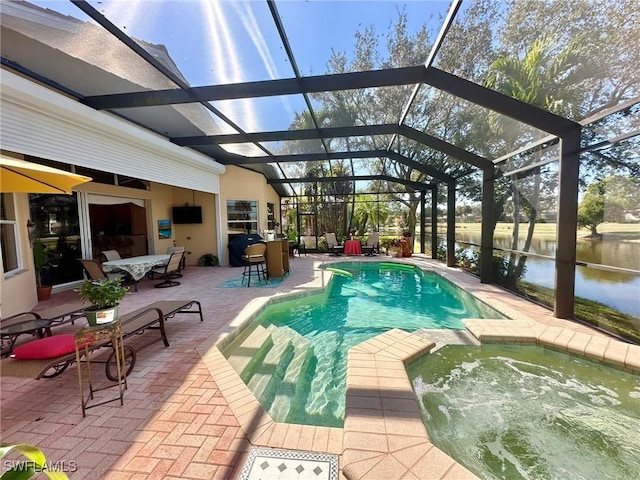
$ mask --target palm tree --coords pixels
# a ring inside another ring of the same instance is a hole
[[[578,114],[581,97],[578,86],[585,77],[584,71],[587,59],[581,38],[575,38],[562,49],[558,49],[550,36],[544,36],[535,41],[529,50],[523,56],[515,54],[501,56],[490,65],[486,82],[487,86],[522,101],[570,118],[575,118]],[[533,183],[530,187],[529,197],[521,197],[520,189],[514,178],[508,186],[510,195],[514,204],[512,250],[518,250],[519,224],[523,211],[527,214],[529,225],[522,251],[530,250],[536,220],[538,216],[541,187],[540,169],[535,169],[529,174],[533,176]],[[513,121],[497,114],[492,114],[489,121],[491,128],[504,139],[505,152],[516,150],[516,140],[522,137],[522,132],[511,131]],[[518,262],[515,254],[511,254],[508,267],[508,277],[515,283],[524,272],[526,256],[521,256]],[[508,192],[495,192],[504,198]],[[494,228],[498,217],[502,212],[494,218]]]

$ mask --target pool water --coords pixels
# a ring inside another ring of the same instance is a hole
[[[346,380],[346,363],[348,349],[392,328],[414,331],[419,328],[440,329],[464,329],[461,318],[504,318],[499,313],[480,303],[468,294],[433,272],[424,272],[411,266],[391,263],[343,262],[330,266],[342,271],[334,275],[325,292],[270,305],[255,319],[257,324],[279,330],[273,335],[276,345],[281,337],[292,345],[273,346],[273,350],[280,352],[255,363],[259,375],[265,374],[265,370],[271,368],[276,379],[253,380],[258,389],[253,392],[275,421],[341,427],[344,419]],[[253,372],[245,372],[242,376],[252,389],[251,377]]]
[[[408,366],[408,373],[418,397],[431,441],[437,446],[483,479],[623,479],[640,478],[640,376],[577,357],[540,347],[526,346],[485,345],[481,347],[450,345],[420,359]]]

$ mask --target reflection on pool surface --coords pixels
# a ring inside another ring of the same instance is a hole
[[[480,347],[450,345],[443,348],[411,364],[408,373],[418,397],[430,438],[434,444],[482,478],[489,479],[624,479],[637,478],[640,471],[640,376],[573,356],[535,346],[484,345]]]
[[[255,360],[246,365],[242,364],[241,376],[275,421],[327,426],[342,426],[344,416],[347,349],[392,328],[414,331],[419,328],[464,329],[461,318],[503,318],[499,313],[474,300],[474,298],[433,272],[424,272],[411,266],[388,263],[358,262],[331,264],[331,268],[344,270],[333,276],[326,292],[269,305],[254,321],[267,330],[258,341],[265,341],[264,348],[257,350]],[[227,357],[234,355],[234,349],[247,351],[247,347],[237,343],[224,352]]]

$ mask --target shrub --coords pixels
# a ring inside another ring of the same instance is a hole
[[[201,256],[198,260],[197,264],[200,266],[220,266],[220,263],[218,257],[210,253],[209,254],[205,254]]]

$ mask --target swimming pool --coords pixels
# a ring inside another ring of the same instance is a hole
[[[640,443],[640,376],[574,356],[536,346],[485,345],[481,347],[448,345],[409,365],[407,372],[418,398],[431,442],[483,479],[573,479],[636,478],[640,468],[637,447]]]
[[[262,405],[276,421],[312,425],[342,427],[344,418],[346,367],[348,349],[392,328],[397,328],[411,332],[420,328],[464,330],[462,318],[504,318],[500,313],[480,302],[434,272],[421,270],[410,265],[387,262],[340,262],[326,266],[337,270],[324,292],[268,305],[254,320],[250,331],[234,342],[223,352]],[[241,359],[248,351],[253,356],[249,361]]]

